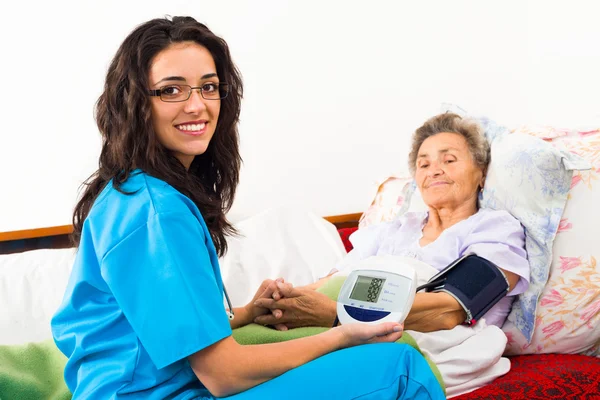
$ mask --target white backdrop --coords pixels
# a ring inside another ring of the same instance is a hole
[[[418,125],[438,110],[441,102],[455,103],[468,110],[483,113],[510,126],[525,123],[587,126],[600,123],[600,34],[599,11],[595,1],[512,1],[494,2],[468,1],[281,1],[132,1],[72,2],[68,0],[8,2],[0,6],[3,21],[0,25],[2,93],[0,144],[0,231],[69,224],[79,184],[95,170],[101,142],[93,118],[93,106],[101,90],[107,65],[123,38],[141,21],[166,15],[192,15],[228,41],[234,58],[244,77],[245,91],[240,129],[244,165],[239,190],[230,218],[235,221],[274,205],[300,206],[325,216],[362,211],[370,202],[376,182],[394,170],[405,169],[410,135]]]

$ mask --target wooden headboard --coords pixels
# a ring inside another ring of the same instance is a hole
[[[5,232],[0,232],[0,254],[10,254],[39,249],[58,248],[68,248],[73,246],[69,236],[73,230],[72,224],[60,226]],[[327,220],[335,225],[338,229],[357,226],[362,213],[355,213],[353,214],[348,214],[324,217]]]
[[[67,248],[72,247],[70,236],[73,230],[72,224],[71,225],[59,226],[24,230],[4,232],[0,232],[0,254],[9,254],[39,249],[54,248]]]

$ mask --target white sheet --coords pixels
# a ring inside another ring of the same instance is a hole
[[[451,330],[423,333],[408,330],[407,332],[414,338],[423,352],[428,355],[438,367],[446,385],[446,393],[449,398],[477,389],[491,382],[496,378],[505,374],[510,370],[510,361],[502,356],[506,343],[506,337],[499,327],[486,325],[484,320],[480,320],[474,327],[458,326]]]

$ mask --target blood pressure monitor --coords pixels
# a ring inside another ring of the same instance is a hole
[[[415,297],[417,281],[415,267],[419,261],[403,257],[393,256],[374,256],[360,261],[353,265],[351,270],[340,291],[337,304],[337,310],[339,321],[343,324],[360,322],[370,324],[375,324],[388,321],[397,322],[403,322],[410,310]]]

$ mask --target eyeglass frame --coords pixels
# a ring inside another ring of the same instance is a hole
[[[217,83],[213,82],[211,83],[206,83],[201,86],[193,86],[185,84],[174,84],[162,86],[161,88],[153,90],[149,88],[148,93],[150,96],[159,97],[161,101],[169,103],[184,102],[188,100],[191,96],[193,90],[200,90],[200,94],[203,99],[208,100],[220,100],[224,99],[228,96],[229,92],[229,84],[226,82],[219,82]],[[168,87],[173,87],[172,86],[189,87],[188,95],[186,99],[173,101],[164,100],[162,97],[162,90]],[[219,86],[219,94],[220,92],[220,87],[223,86],[227,88],[224,96],[217,98],[206,98],[204,95],[204,90],[201,88],[206,85],[211,84]]]

